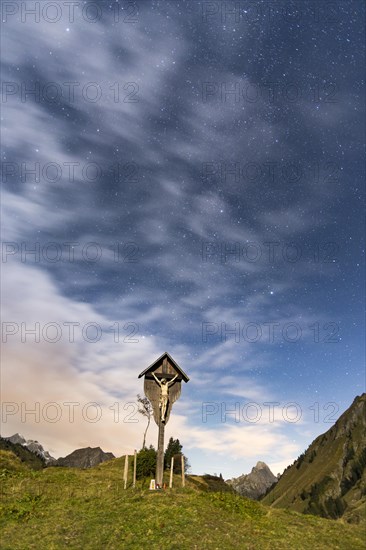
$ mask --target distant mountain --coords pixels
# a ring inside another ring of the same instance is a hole
[[[49,454],[38,441],[34,440],[27,440],[22,436],[17,433],[9,437],[2,438],[14,444],[21,445],[26,448],[33,453],[37,455],[43,459],[46,465],[50,465],[55,462],[56,459]]]
[[[14,461],[15,461],[13,465],[17,470],[16,466],[20,460],[20,464],[24,465],[32,469],[37,470],[44,468],[46,465],[44,458],[37,454],[31,451],[25,446],[20,443],[14,443],[7,438],[0,437],[0,450],[12,453],[18,458],[16,460],[13,455]],[[10,464],[11,462],[10,457],[7,457],[10,459],[6,461],[6,464]],[[4,467],[5,469],[9,469],[4,463],[1,467]]]
[[[352,404],[329,430],[315,439],[305,452],[291,466],[286,469],[273,489],[262,499],[263,503],[277,507],[290,508],[296,511],[332,518],[342,517],[349,522],[355,522],[366,521],[366,394],[356,397]]]
[[[24,437],[17,433],[12,436],[8,437],[6,437],[2,438],[5,439],[11,442],[11,443],[25,445],[26,443],[26,441]]]
[[[266,493],[266,492],[273,484],[277,482],[277,477],[273,474],[268,466],[264,462],[258,461],[255,467],[252,468],[251,473],[227,480],[226,483],[232,486],[236,492],[243,496],[245,496],[254,500],[257,500]]]
[[[38,441],[32,440],[27,440],[21,435],[17,433],[9,437],[0,438],[2,443],[0,449],[13,451],[23,462],[31,463],[33,468],[38,468],[46,466],[63,466],[83,468],[89,468],[116,457],[110,452],[106,453],[99,447],[78,449],[65,457],[56,459],[49,454]]]
[[[115,458],[112,452],[105,452],[99,447],[94,448],[88,447],[86,448],[78,449],[74,451],[70,454],[63,458],[59,458],[53,465],[57,466],[61,466],[83,468],[90,468],[95,466],[101,463]]]

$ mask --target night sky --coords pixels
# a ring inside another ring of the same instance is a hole
[[[167,350],[190,378],[173,410],[165,435],[179,438],[195,473],[220,473],[226,478],[246,472],[259,460],[265,461],[276,474],[295,459],[317,435],[326,431],[364,388],[364,101],[365,7],[363,1],[309,2],[102,1],[88,2],[40,2],[39,12],[27,13],[36,2],[2,2],[2,161],[2,271],[3,305],[2,362],[3,436],[17,432],[39,441],[56,457],[83,446],[98,446],[119,456],[141,446],[145,422],[136,412],[136,394],[144,392],[139,373]],[[151,424],[147,443],[157,444],[157,428]]]

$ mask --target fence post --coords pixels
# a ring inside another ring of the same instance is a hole
[[[124,488],[125,490],[127,486],[128,470],[128,455],[126,455],[125,458],[124,475]]]
[[[134,461],[133,478],[133,487],[135,487],[136,483],[136,476],[137,458],[137,452],[138,451],[134,450]]]
[[[171,464],[170,475],[169,488],[172,488],[173,482],[173,477],[174,461],[174,456],[172,456],[171,459]]]
[[[184,467],[185,469],[184,460],[184,456],[182,453],[181,457],[181,461],[182,477],[182,487],[185,487],[185,474]]]

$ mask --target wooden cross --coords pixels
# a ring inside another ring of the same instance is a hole
[[[187,383],[189,378],[169,354],[166,352],[161,356],[141,373],[138,378],[144,377],[144,393],[151,403],[153,409],[154,419],[159,428],[157,457],[156,478],[156,483],[162,485],[164,462],[164,434],[165,426],[169,419],[173,403],[180,397],[182,380]]]

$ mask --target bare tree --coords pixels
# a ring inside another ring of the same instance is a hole
[[[150,424],[151,418],[153,411],[152,406],[149,400],[145,397],[141,397],[140,394],[137,394],[137,400],[139,405],[138,412],[142,415],[146,417],[148,422],[144,434],[142,449],[146,448],[145,447],[146,439],[146,435]]]

